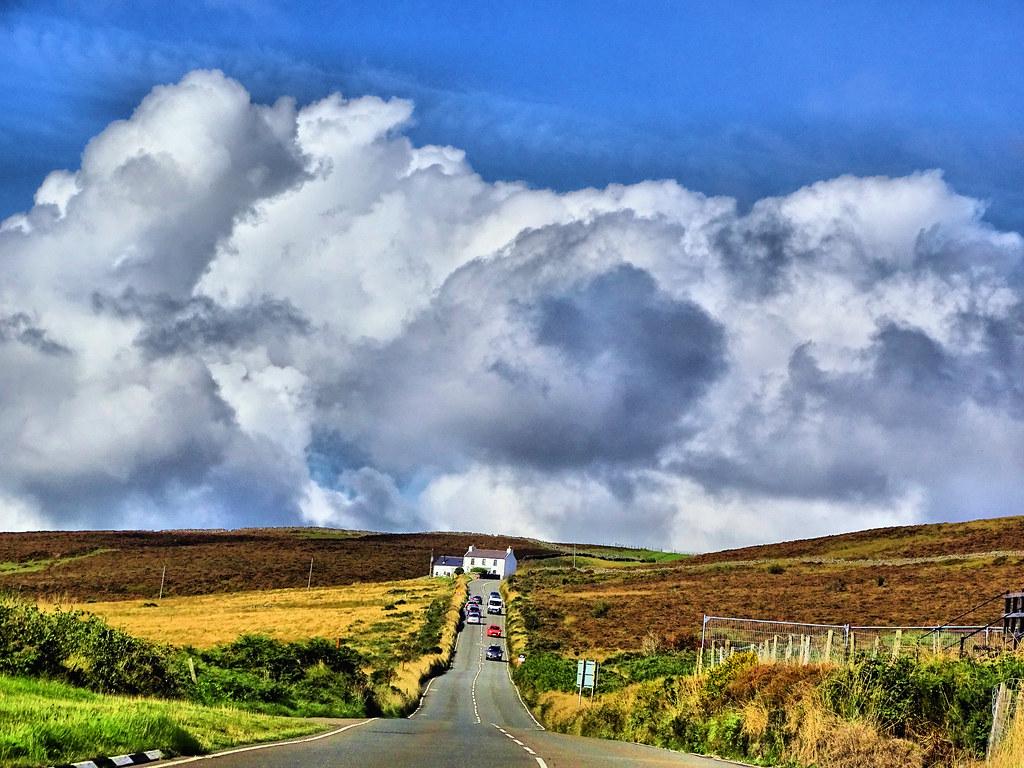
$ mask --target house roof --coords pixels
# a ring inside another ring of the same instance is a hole
[[[435,558],[434,563],[435,566],[452,566],[459,567],[463,566],[463,562],[464,558],[460,556],[459,557],[442,555]]]
[[[465,557],[504,559],[509,553],[505,550],[487,549],[474,549],[471,551],[467,551]]]

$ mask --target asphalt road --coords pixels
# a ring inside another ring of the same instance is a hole
[[[431,681],[419,709],[407,719],[380,719],[347,721],[329,733],[281,745],[253,747],[178,761],[173,764],[214,760],[217,768],[248,768],[256,766],[278,766],[282,768],[347,767],[372,768],[607,768],[649,767],[722,768],[726,763],[641,745],[547,733],[533,720],[510,680],[508,663],[484,660],[484,649],[491,644],[500,644],[508,657],[504,639],[487,638],[484,631],[491,622],[504,627],[504,616],[486,616],[484,625],[466,625],[461,634],[452,669]],[[484,597],[497,588],[497,581],[479,580],[471,583],[471,593]]]

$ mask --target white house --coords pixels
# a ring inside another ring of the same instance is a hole
[[[463,568],[463,558],[443,555],[435,558],[432,564],[432,575],[435,577],[454,577],[456,568]]]
[[[487,574],[494,575],[501,579],[509,577],[516,571],[517,561],[511,546],[504,550],[478,549],[470,545],[462,559],[463,567],[466,572],[472,572],[474,568],[483,568]]]

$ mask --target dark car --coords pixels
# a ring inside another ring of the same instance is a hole
[[[503,659],[503,652],[501,647],[497,645],[490,645],[486,651],[486,659],[500,661]]]
[[[474,595],[470,597],[468,602],[478,605],[482,605],[483,601],[482,597],[478,595]]]

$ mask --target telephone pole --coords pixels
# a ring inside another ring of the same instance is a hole
[[[313,565],[314,559],[311,557],[308,580],[307,581],[307,590],[311,590],[311,583],[313,571]]]

